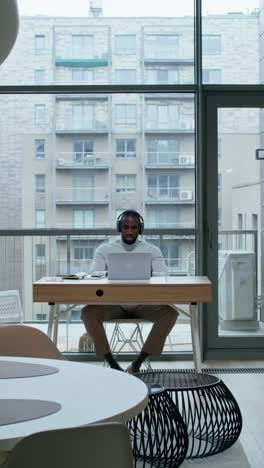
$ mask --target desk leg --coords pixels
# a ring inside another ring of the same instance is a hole
[[[200,373],[201,371],[201,356],[200,341],[199,334],[198,313],[198,307],[197,303],[192,303],[188,306],[190,307],[191,329],[192,338],[193,354],[195,369],[196,372]]]
[[[60,304],[56,303],[55,306],[54,312],[53,329],[53,341],[57,346],[58,328],[58,324],[60,312]]]
[[[55,304],[53,303],[49,303],[50,308],[49,317],[48,327],[47,334],[50,339],[52,339],[52,332],[54,317],[55,308]]]

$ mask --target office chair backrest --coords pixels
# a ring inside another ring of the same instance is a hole
[[[33,327],[22,325],[8,325],[4,326],[0,326],[0,356],[11,356],[30,357],[56,359],[64,359],[62,353],[58,350],[56,346],[45,333]]]
[[[80,468],[133,468],[133,460],[128,429],[123,423],[102,423],[77,428],[48,431],[34,434],[21,440],[14,448],[11,452],[2,468]]]

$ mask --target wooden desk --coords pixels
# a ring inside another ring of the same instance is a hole
[[[192,337],[193,349],[195,368],[197,372],[201,372],[201,356],[198,323],[198,310],[197,303],[202,302],[210,302],[212,298],[212,286],[210,280],[204,276],[169,276],[165,277],[154,277],[147,281],[110,281],[106,278],[102,279],[76,280],[67,280],[43,278],[33,284],[33,302],[47,302],[54,305],[51,307],[48,331],[48,335],[52,336],[52,328],[54,324],[53,342],[57,342],[57,329],[59,313],[59,304],[117,304],[121,303],[132,304],[170,304],[172,305],[185,303],[190,305],[190,313]]]
[[[49,400],[61,404],[61,409],[57,412],[44,417],[14,424],[0,425],[0,436],[1,446],[14,445],[19,438],[25,437],[36,432],[69,427],[76,427],[103,421],[112,421],[125,422],[141,412],[148,403],[148,393],[147,386],[140,380],[128,374],[98,365],[60,360],[8,357],[4,356],[1,360],[54,366],[59,369],[57,373],[36,377],[0,379],[0,398],[16,399]]]

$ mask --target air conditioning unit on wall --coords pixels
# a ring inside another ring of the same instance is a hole
[[[189,156],[183,155],[179,157],[179,164],[182,165],[188,165],[189,163]]]
[[[193,192],[190,190],[181,190],[180,193],[180,200],[183,201],[188,201],[192,200],[193,196]]]

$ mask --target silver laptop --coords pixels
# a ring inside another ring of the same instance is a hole
[[[108,280],[149,280],[151,276],[151,253],[109,253],[108,256]]]

